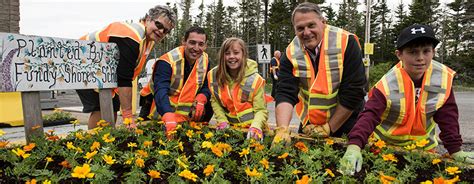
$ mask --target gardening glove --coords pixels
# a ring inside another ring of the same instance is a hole
[[[263,139],[263,133],[261,129],[254,127],[250,127],[247,134],[247,139],[253,138],[254,139],[258,141],[262,141]]]
[[[204,114],[205,110],[205,105],[207,102],[207,98],[204,94],[200,93],[195,97],[193,105],[194,111],[193,113],[192,111],[192,120],[197,121],[199,121]]]
[[[218,130],[223,130],[228,128],[229,126],[228,122],[221,122],[220,124],[219,122],[216,128]]]
[[[343,174],[347,174],[352,175],[356,172],[360,171],[362,166],[363,160],[361,153],[361,149],[359,146],[351,144],[347,148],[345,153],[343,157],[340,161],[340,170]]]
[[[288,127],[277,127],[277,129],[275,129],[275,136],[272,143],[272,146],[279,143],[279,142],[284,141],[285,141],[285,144],[288,145],[291,143],[290,130],[289,132]]]
[[[132,110],[130,109],[128,110],[122,110],[122,113],[123,121],[127,128],[136,128],[137,126],[133,119],[133,117]]]
[[[165,125],[165,133],[168,139],[169,140],[173,139],[173,134],[175,133],[176,129],[177,123],[180,122],[186,121],[186,118],[182,115],[170,112],[163,114],[162,120],[164,121]]]
[[[311,137],[329,137],[329,136],[331,132],[330,128],[329,123],[326,123],[322,125],[307,124],[303,129],[303,133]]]
[[[474,164],[474,152],[469,152],[459,151],[457,152],[452,154],[452,156],[454,159],[454,160],[465,163],[470,164]]]

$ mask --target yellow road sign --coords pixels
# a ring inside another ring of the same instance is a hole
[[[365,43],[364,46],[364,50],[365,54],[372,55],[373,53],[374,44],[372,43]]]

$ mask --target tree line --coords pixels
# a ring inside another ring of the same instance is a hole
[[[443,5],[437,0],[413,0],[411,4],[404,4],[400,1],[395,9],[389,9],[386,0],[372,0],[370,25],[371,29],[370,40],[374,45],[374,53],[370,56],[372,64],[376,65],[389,62],[395,64],[397,59],[394,53],[397,36],[403,28],[416,23],[421,24],[427,24],[433,27],[438,38],[441,42],[436,49],[435,60],[447,64],[458,73],[456,80],[460,82],[474,84],[474,29],[474,2],[467,0],[455,0]],[[185,30],[194,25],[203,27],[208,34],[208,53],[214,64],[217,57],[218,48],[225,38],[234,36],[242,38],[250,47],[260,43],[270,43],[273,50],[284,50],[295,35],[291,22],[291,11],[303,0],[240,0],[235,7],[223,4],[223,0],[216,0],[208,5],[204,4],[204,0],[181,0],[175,4],[167,3],[179,16],[178,24],[169,36],[161,43],[157,45],[155,51],[157,56],[179,45]],[[323,0],[305,0],[319,4],[328,24],[342,28],[354,33],[359,37],[362,48],[365,40],[365,2],[361,3],[355,0],[342,0],[338,3],[327,3]],[[197,14],[191,14],[190,9],[195,2],[199,4]],[[255,58],[257,53],[249,48],[251,58]]]

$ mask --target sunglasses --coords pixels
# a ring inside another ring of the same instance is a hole
[[[168,34],[171,30],[166,28],[165,27],[160,21],[156,20],[157,21],[154,21],[155,26],[160,30],[164,30],[163,31],[164,34]]]

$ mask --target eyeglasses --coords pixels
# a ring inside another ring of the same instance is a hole
[[[163,31],[164,34],[168,34],[171,30],[166,28],[160,21],[156,20],[157,21],[154,21],[155,26],[160,30],[164,30]]]

